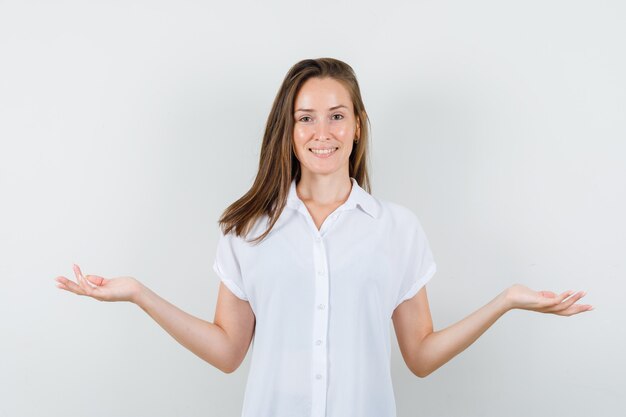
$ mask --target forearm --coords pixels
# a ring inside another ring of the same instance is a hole
[[[414,357],[413,372],[420,376],[426,376],[434,371],[463,351],[475,341],[509,309],[507,305],[505,292],[502,292],[487,304],[460,321],[442,330],[430,333],[422,340]]]
[[[143,285],[133,301],[150,316],[177,341],[200,358],[226,373],[232,372],[231,363],[232,352],[226,332],[218,325],[201,319],[187,313],[170,303]]]

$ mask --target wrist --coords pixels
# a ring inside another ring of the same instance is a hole
[[[146,298],[147,298],[149,289],[140,282],[141,281],[136,280],[136,284],[129,301],[137,305],[142,308],[145,304]]]
[[[508,295],[508,288],[503,291],[496,297],[495,302],[501,314],[504,314],[514,308]]]

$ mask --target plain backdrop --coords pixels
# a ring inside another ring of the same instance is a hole
[[[625,316],[626,190],[626,5],[621,1],[494,1],[320,2],[64,1],[0,1],[0,415],[89,417],[240,416],[251,352],[237,371],[226,375],[183,348],[138,307],[129,303],[104,303],[57,289],[53,278],[60,275],[75,279],[70,265],[77,262],[86,274],[133,276],[185,311],[213,322],[219,280],[211,268],[218,235],[217,219],[224,209],[250,188],[257,169],[262,134],[271,103],[288,68],[301,59],[328,56],[347,61],[356,71],[372,127],[372,195],[411,207],[423,224],[439,268],[427,288],[436,331],[461,320],[517,281],[537,290],[584,290],[596,310],[569,318],[517,310],[507,313],[470,347],[425,379],[416,378],[404,364],[392,330],[392,370],[399,417],[572,416],[625,416],[626,358]]]

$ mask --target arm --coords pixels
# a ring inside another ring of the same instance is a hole
[[[221,283],[218,298],[214,323],[209,322],[188,314],[159,296],[132,277],[121,277],[108,279],[95,275],[84,276],[79,267],[75,265],[74,270],[78,284],[62,276],[56,278],[59,288],[81,295],[88,296],[101,301],[129,301],[138,305],[178,342],[200,358],[226,373],[231,373],[237,368],[245,356],[251,341],[255,322],[255,317],[247,301],[240,300]]]
[[[462,320],[440,331],[433,331],[425,286],[414,297],[400,304],[394,312],[392,317],[401,352],[408,367],[416,376],[425,377],[437,369],[464,350],[480,337],[487,329],[509,310],[516,308],[563,315],[570,315],[589,310],[591,306],[573,304],[585,294],[581,292],[564,301],[572,292],[566,292],[558,296],[548,291],[536,292],[517,284],[502,292],[488,303]]]
[[[168,333],[178,342],[197,356],[225,373],[232,373],[237,367],[228,335],[223,328],[216,324],[201,319],[187,313],[165,300],[148,288],[141,285],[134,302],[151,317]]]

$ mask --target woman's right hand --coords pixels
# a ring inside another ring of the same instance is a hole
[[[134,302],[141,291],[142,285],[139,281],[132,277],[127,276],[108,279],[95,275],[90,275],[84,276],[78,265],[74,265],[73,268],[78,284],[70,280],[63,276],[56,277],[57,287],[79,295],[83,295],[91,297],[101,301],[127,301]]]

